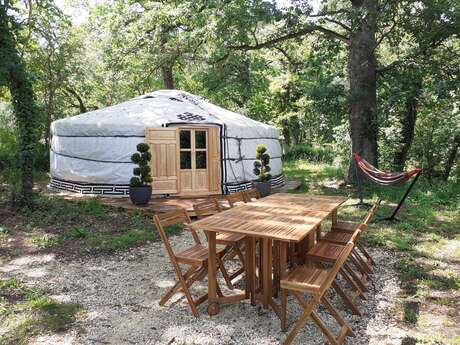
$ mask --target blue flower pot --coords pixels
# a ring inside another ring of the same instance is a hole
[[[151,198],[152,194],[152,188],[153,187],[149,186],[131,187],[130,185],[129,190],[129,195],[131,200],[133,204],[138,205],[147,205],[149,202]]]

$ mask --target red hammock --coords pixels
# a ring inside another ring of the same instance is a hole
[[[419,168],[403,172],[385,172],[378,169],[362,158],[359,154],[355,153],[354,157],[358,166],[365,175],[370,179],[376,183],[382,185],[386,186],[399,184],[404,182],[408,180],[413,176],[423,171]]]
[[[418,168],[404,172],[385,172],[378,169],[365,160],[358,154],[354,152],[354,157],[356,164],[356,168],[358,168],[371,180],[380,185],[387,186],[401,184],[405,182],[415,175],[415,177],[390,217],[385,218],[381,220],[397,221],[396,215],[415,184],[423,169]],[[363,195],[358,175],[357,175],[360,198],[360,203],[357,205],[365,205],[363,202]]]

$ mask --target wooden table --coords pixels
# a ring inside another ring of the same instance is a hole
[[[255,289],[255,239],[261,239],[262,267],[262,296],[260,296],[265,307],[271,306],[280,317],[279,307],[273,302],[272,281],[272,246],[274,240],[279,246],[279,263],[280,279],[286,272],[288,243],[299,243],[308,238],[306,251],[315,244],[316,231],[323,221],[330,215],[335,222],[338,207],[348,199],[334,196],[318,196],[295,194],[279,193],[256,201],[240,205],[228,210],[192,223],[193,227],[197,230],[205,230],[208,234],[209,263],[208,268],[208,313],[213,316],[219,312],[219,304],[241,300],[241,296],[218,296],[216,286],[216,232],[222,232],[235,233],[247,235],[245,255],[246,255],[246,288],[245,297],[250,298],[253,305],[257,297]]]

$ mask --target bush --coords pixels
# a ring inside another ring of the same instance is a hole
[[[269,165],[270,161],[270,157],[264,144],[259,144],[256,149],[256,159],[254,162],[254,167],[253,171],[256,176],[258,177],[259,181],[269,181],[272,175],[268,173],[272,170],[271,169]]]
[[[293,160],[304,159],[313,162],[326,163],[331,164],[334,159],[334,154],[332,150],[329,146],[312,146],[308,144],[297,144],[287,148],[283,157],[286,160]]]
[[[151,159],[151,155],[149,151],[149,146],[144,143],[139,143],[137,147],[138,152],[133,154],[131,157],[132,162],[138,165],[138,167],[133,168],[133,176],[130,180],[130,187],[139,187],[144,186],[152,182],[152,178],[150,173],[151,171],[149,164]]]

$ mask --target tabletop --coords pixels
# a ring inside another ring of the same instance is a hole
[[[342,197],[328,196],[318,196],[280,193],[249,203],[240,205],[228,210],[197,221],[191,224],[196,229],[215,232],[223,232],[238,233],[260,238],[268,238],[281,241],[299,242],[316,229],[318,225],[348,199]]]

